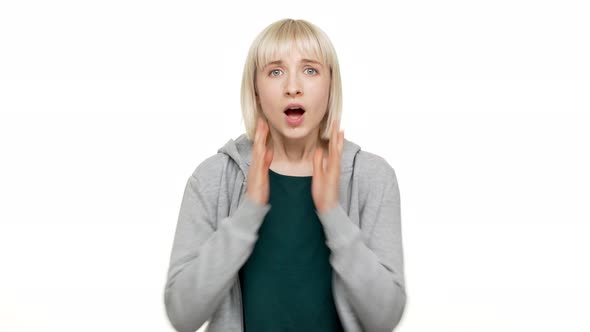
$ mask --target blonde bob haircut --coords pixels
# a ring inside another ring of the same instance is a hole
[[[251,46],[245,64],[242,78],[241,93],[241,106],[243,119],[246,129],[247,136],[252,142],[255,136],[256,124],[259,116],[265,117],[256,99],[256,73],[270,62],[280,59],[291,51],[292,47],[296,47],[301,53],[314,57],[330,69],[330,82],[329,97],[326,114],[320,123],[319,138],[325,140],[329,140],[334,121],[340,120],[342,111],[342,93],[340,72],[336,52],[327,35],[320,29],[314,25],[304,20],[282,19],[268,26],[256,37]]]

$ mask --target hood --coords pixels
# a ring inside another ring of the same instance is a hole
[[[246,134],[244,133],[236,139],[231,139],[216,152],[223,153],[229,156],[230,160],[238,164],[246,179],[248,171],[251,162],[253,142],[248,139]],[[354,165],[354,161],[357,153],[361,150],[360,146],[344,138],[344,143],[341,162],[342,162],[341,168],[341,172],[344,173],[352,169]]]

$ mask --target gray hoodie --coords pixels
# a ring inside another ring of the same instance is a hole
[[[257,232],[271,206],[258,204],[245,196],[246,180],[252,156],[252,142],[243,134],[235,140],[231,139],[213,155],[198,165],[187,181],[177,223],[164,295],[166,311],[171,324],[180,332],[194,332],[208,320],[207,332],[243,331],[242,302],[238,272],[253,250],[258,237]],[[392,331],[401,319],[406,303],[403,261],[399,190],[395,172],[385,159],[375,154],[361,150],[357,144],[345,139],[342,154],[340,186],[340,205],[322,213],[316,212],[324,230],[327,246],[331,249],[330,261],[333,271],[332,284],[334,300],[342,325],[346,331]]]

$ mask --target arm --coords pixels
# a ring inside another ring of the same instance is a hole
[[[330,257],[331,265],[342,281],[347,292],[347,296],[365,331],[392,331],[401,319],[405,307],[406,299],[403,270],[403,260],[399,190],[394,170],[388,166],[382,190],[372,189],[361,215],[361,225],[374,225],[367,244],[363,240],[361,231],[348,217],[340,204],[334,208],[318,215],[325,232],[328,246],[332,253]]]
[[[217,229],[213,227],[217,212],[217,197],[219,190],[218,185],[206,180],[217,177],[211,175],[215,168],[204,171],[204,167],[198,167],[194,175],[189,178],[185,188],[176,229],[165,290],[164,298],[167,315],[172,325],[180,332],[195,331],[210,318],[230,289],[240,268],[250,255],[258,238],[257,231],[270,207],[270,204],[262,206],[245,197],[233,214],[219,221]],[[216,197],[211,200],[206,197]]]

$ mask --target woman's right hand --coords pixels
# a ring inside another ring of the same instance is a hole
[[[267,139],[269,131],[268,123],[259,116],[257,123],[252,150],[252,158],[250,167],[248,172],[246,188],[246,196],[255,202],[261,205],[265,205],[269,199],[269,168],[273,158],[273,154],[272,143],[267,148]]]

